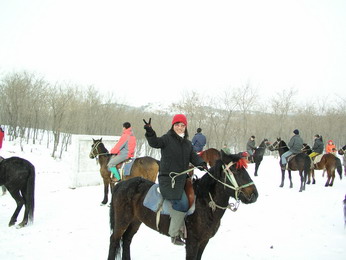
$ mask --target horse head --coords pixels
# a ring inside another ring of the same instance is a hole
[[[338,150],[338,154],[340,155],[344,155],[345,154],[345,150],[343,150],[342,148]]]
[[[221,158],[218,162],[219,166],[221,164],[220,170],[219,174],[222,176],[216,176],[219,180],[218,182],[223,184],[230,191],[230,195],[237,200],[239,200],[246,204],[253,203],[257,200],[258,194],[257,189],[246,169],[247,167],[247,160],[238,154],[227,154],[221,150]]]
[[[103,154],[108,153],[107,149],[105,148],[103,143],[102,142],[102,138],[100,139],[96,139],[98,140],[93,139],[93,144],[91,146],[91,150],[89,154],[89,157],[92,159],[96,158],[99,155]]]

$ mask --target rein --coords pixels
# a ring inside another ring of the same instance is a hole
[[[98,153],[97,147],[98,149],[98,147],[101,143],[101,141],[97,141],[90,152],[90,156],[91,154],[94,158],[98,158],[96,157],[102,155],[106,155],[110,154],[108,152],[106,153]],[[96,153],[93,152],[96,151]]]
[[[209,191],[209,195],[210,199],[209,206],[212,208],[212,212],[216,210],[216,208],[223,209],[229,209],[235,212],[238,208],[240,204],[239,195],[242,191],[242,189],[248,187],[252,185],[254,185],[254,183],[252,182],[239,186],[234,176],[234,173],[229,169],[234,163],[235,162],[231,162],[227,165],[223,164],[223,170],[225,173],[225,178],[226,178],[230,181],[232,185],[227,184],[227,183],[220,180],[213,176],[209,171],[205,170],[206,173],[215,180],[221,184],[226,188],[229,188],[234,190],[235,191],[235,195],[236,203],[230,203],[225,207],[220,206],[216,204],[211,195]],[[175,184],[175,178],[181,175],[191,171],[193,169],[189,169],[180,173],[172,172],[168,175],[172,178],[172,188],[174,188]],[[194,169],[197,168],[194,165]],[[176,174],[173,177],[172,174]]]

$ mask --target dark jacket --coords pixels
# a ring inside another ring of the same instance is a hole
[[[199,152],[203,150],[203,148],[206,144],[206,137],[201,133],[196,133],[192,140],[193,149],[197,152]]]
[[[312,148],[312,151],[317,153],[321,154],[323,153],[324,145],[320,138],[316,138],[314,142],[314,144]]]
[[[294,154],[300,153],[302,152],[303,144],[304,143],[302,137],[301,139],[300,135],[293,135],[288,144],[289,150],[290,151]]]
[[[172,172],[180,173],[187,170],[190,162],[196,166],[205,165],[205,163],[201,157],[196,154],[192,147],[192,143],[186,138],[181,138],[171,129],[166,134],[161,137],[157,137],[155,131],[150,132],[145,134],[147,140],[150,146],[154,148],[161,148],[160,171],[158,177],[160,191],[164,199],[181,199],[182,193],[186,182],[187,174],[180,175],[180,176],[175,178],[175,185],[172,189],[172,178],[168,175]]]

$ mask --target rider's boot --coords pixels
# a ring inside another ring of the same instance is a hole
[[[112,175],[112,181],[117,182],[121,180],[120,174],[119,173],[116,167],[110,167],[109,170],[111,171]]]

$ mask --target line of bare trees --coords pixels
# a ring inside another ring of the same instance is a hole
[[[58,83],[52,84],[41,78],[27,72],[14,72],[0,78],[0,124],[7,126],[7,135],[10,140],[19,138],[21,147],[30,142],[46,142],[48,147],[52,144],[52,157],[61,157],[63,152],[68,146],[72,134],[102,135],[120,135],[122,130],[122,123],[126,121],[131,122],[138,141],[137,151],[141,149],[145,143],[142,119],[151,117],[154,130],[160,135],[168,131],[173,113],[183,113],[187,115],[189,132],[191,140],[198,126],[202,128],[204,133],[207,137],[207,147],[223,148],[224,143],[236,152],[244,150],[247,140],[251,135],[255,135],[258,143],[266,137],[271,141],[278,137],[287,140],[293,135],[292,131],[298,128],[304,141],[311,144],[313,135],[317,133],[321,135],[326,139],[333,139],[338,147],[346,144],[346,120],[345,99],[338,97],[332,102],[325,100],[319,103],[299,104],[295,101],[296,93],[293,89],[275,93],[264,101],[261,101],[260,93],[248,83],[244,86],[220,90],[217,96],[211,97],[192,91],[185,92],[177,103],[173,103],[166,109],[151,109],[150,105],[141,107],[131,107],[118,101],[117,96],[111,93],[104,95],[93,87],[83,88],[66,83]],[[146,147],[145,153],[149,156],[153,153],[152,149]]]

